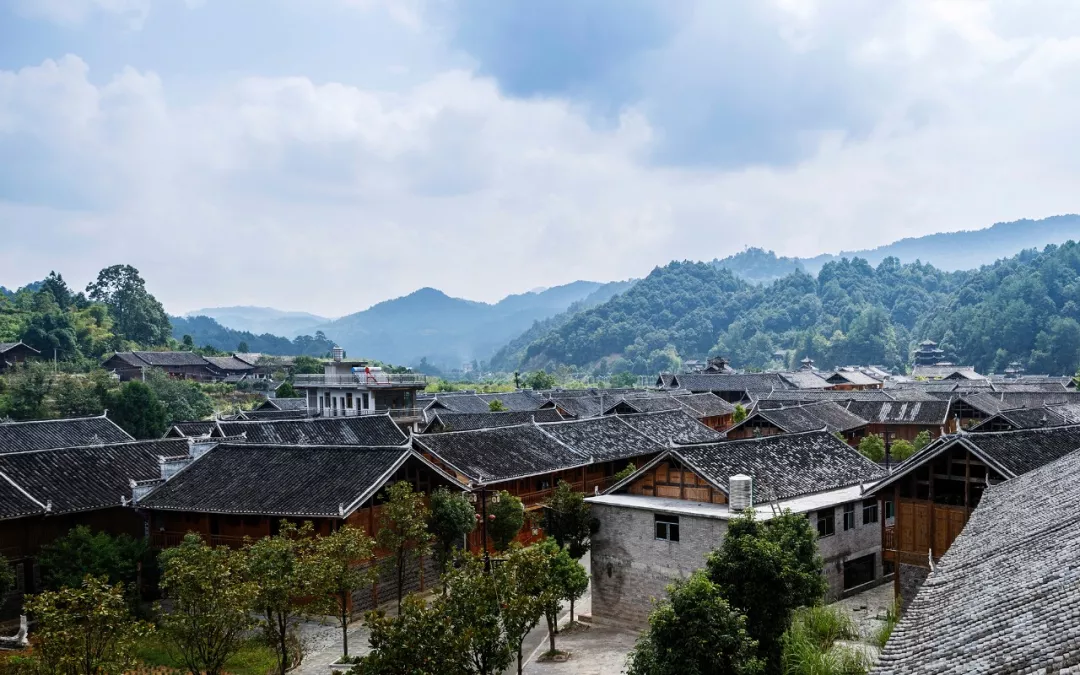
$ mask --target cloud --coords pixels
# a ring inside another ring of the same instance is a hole
[[[152,0],[15,0],[15,10],[24,17],[43,19],[64,25],[79,25],[98,14],[113,16],[121,20],[131,29],[139,31],[150,11]],[[192,0],[186,0],[190,5]]]
[[[980,3],[899,3],[887,11],[843,11],[837,4],[787,0],[741,18],[717,8],[679,17],[641,41],[623,36],[617,50],[575,73],[507,83],[530,69],[499,69],[478,49],[461,59],[461,39],[439,46],[447,17],[412,4],[415,21],[404,30],[428,41],[431,53],[409,64],[408,77],[375,77],[349,83],[308,70],[292,74],[229,73],[208,81],[132,66],[99,72],[76,54],[0,72],[0,153],[10,159],[0,170],[0,225],[19,232],[0,252],[1,285],[11,286],[42,277],[51,268],[83,283],[109,263],[137,265],[171,312],[243,302],[341,315],[428,284],[468,298],[494,300],[508,293],[584,278],[604,280],[640,276],[671,259],[723,257],[751,244],[798,256],[881,244],[901,237],[1074,211],[1080,152],[1073,128],[1079,100],[1080,46],[1071,36],[1080,18],[1068,5],[1040,5],[1045,20]],[[616,70],[637,78],[608,105],[596,103]],[[374,72],[399,58],[371,53],[367,66]],[[578,44],[574,59],[593,58]],[[585,12],[582,26],[601,21]]]

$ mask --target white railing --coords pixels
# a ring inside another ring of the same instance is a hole
[[[337,408],[323,408],[319,413],[323,417],[349,417],[373,415],[381,415],[388,414],[392,417],[421,417],[423,408],[419,407],[393,408],[381,408],[370,410],[360,410],[345,408]]]
[[[426,386],[426,376],[412,373],[396,374],[380,372],[361,373],[348,374],[306,374],[296,375],[293,382],[294,386],[308,387],[329,386],[384,387],[405,386]]]

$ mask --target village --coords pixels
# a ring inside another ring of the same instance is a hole
[[[718,565],[721,547],[747,528],[797,527],[809,533],[821,597],[808,602],[837,610],[846,629],[820,647],[820,658],[857,660],[861,673],[1002,672],[1022,668],[1056,668],[1076,657],[1070,633],[1052,629],[1053,619],[1076,607],[1075,576],[1064,556],[1075,546],[1072,515],[1080,453],[1080,396],[1073,378],[1028,374],[1019,366],[988,376],[944,361],[935,342],[922,342],[906,375],[867,365],[821,371],[807,358],[792,372],[742,372],[722,357],[688,365],[684,372],[658,373],[651,387],[429,393],[420,373],[391,373],[335,348],[319,374],[287,375],[295,397],[278,397],[270,386],[261,404],[235,414],[174,422],[162,438],[134,438],[105,416],[0,423],[0,552],[13,572],[4,608],[11,631],[1,646],[18,651],[36,640],[21,599],[49,593],[40,558],[78,532],[142,541],[161,563],[228,550],[258,555],[262,546],[314,561],[322,540],[346,546],[344,569],[357,571],[344,587],[313,586],[316,566],[290,568],[294,586],[283,586],[281,644],[306,635],[316,646],[282,648],[277,667],[303,673],[350,669],[358,656],[377,672],[394,672],[394,649],[426,650],[425,644],[393,645],[430,606],[471,592],[509,594],[525,573],[535,585],[523,595],[547,598],[522,614],[515,633],[484,609],[507,649],[467,672],[620,672],[642,662],[640,638],[678,579],[687,585]],[[141,381],[153,370],[173,380],[222,381],[273,377],[256,354],[205,357],[192,352],[126,352],[110,356],[101,366],[120,382]],[[130,593],[145,601],[192,603],[168,562],[159,571],[142,567]],[[0,345],[5,368],[17,369],[40,356],[23,344]],[[543,555],[562,556],[578,573],[544,580]],[[335,602],[289,600],[288,595],[321,594]],[[1013,646],[1008,655],[984,647],[1005,640]],[[266,572],[280,582],[285,568],[269,566]]]

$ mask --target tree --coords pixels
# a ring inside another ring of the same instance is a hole
[[[505,590],[499,588],[496,576],[486,572],[481,557],[468,553],[463,553],[457,565],[449,570],[444,577],[444,588],[448,590],[447,607],[453,622],[455,632],[462,641],[462,648],[468,655],[471,662],[471,671],[479,675],[492,675],[500,673],[510,665],[512,658],[510,648],[500,622],[500,593]]]
[[[370,564],[373,557],[374,541],[365,532],[350,525],[345,525],[329,535],[316,538],[312,554],[308,559],[305,573],[313,585],[316,605],[336,617],[342,630],[343,656],[349,656],[348,629],[350,617],[350,605],[354,592],[372,584],[375,579],[375,569]]]
[[[506,406],[498,399],[494,399],[489,402],[489,412],[502,412],[507,410]]]
[[[403,595],[405,564],[411,559],[417,559],[429,553],[431,548],[431,536],[426,527],[430,512],[424,503],[423,494],[414,492],[411,484],[406,481],[400,481],[388,487],[383,496],[385,500],[380,529],[377,534],[377,541],[380,547],[392,552],[392,559],[396,569],[396,585],[398,606],[400,611]]]
[[[48,417],[47,400],[52,391],[53,379],[50,367],[42,362],[29,362],[15,368],[7,378],[6,403],[6,414],[16,420],[41,419]]]
[[[638,379],[633,373],[627,371],[623,371],[618,373],[613,373],[609,378],[609,385],[613,388],[631,388],[636,386]]]
[[[256,593],[256,582],[247,579],[243,552],[223,547],[212,548],[205,543],[198,534],[186,535],[181,545],[162,552],[160,559],[162,567],[161,590],[171,601],[168,612],[161,614],[159,624],[167,641],[177,652],[192,675],[218,675],[223,672],[226,661],[239,650],[246,632],[253,624],[251,613],[253,599]]]
[[[520,499],[505,491],[499,491],[499,503],[489,503],[487,507],[489,521],[486,525],[494,547],[498,551],[505,551],[523,527],[525,520],[525,512],[524,507]]]
[[[914,449],[916,452],[927,446],[932,440],[931,433],[927,430],[921,430],[916,436],[912,444]]]
[[[503,564],[495,568],[494,572],[498,587],[503,592],[500,616],[503,632],[512,650],[516,655],[518,675],[522,675],[522,644],[528,634],[544,616],[543,593],[543,582],[547,565],[543,552],[537,547],[523,548],[515,544]]]
[[[290,382],[287,381],[280,384],[276,390],[276,398],[298,398],[300,396]]]
[[[246,353],[250,352],[250,347],[246,341],[240,341],[237,347],[237,353]]]
[[[908,441],[903,439],[899,439],[891,443],[890,452],[891,459],[898,462],[909,458],[915,451],[914,445]]]
[[[885,453],[885,444],[882,438],[875,434],[869,434],[861,439],[858,446],[858,451],[865,456],[873,461],[878,462],[883,461]]]
[[[152,389],[164,408],[167,427],[179,421],[186,421],[203,419],[211,416],[214,411],[213,401],[201,388],[199,384],[193,381],[170,378],[164,371],[158,368],[150,368],[145,371],[143,380]]]
[[[524,381],[525,385],[535,390],[545,390],[554,388],[557,382],[555,377],[542,370],[538,370],[528,375]]]
[[[733,423],[736,424],[740,423],[745,420],[748,414],[746,408],[740,404],[736,404],[733,415]]]
[[[171,334],[171,325],[162,305],[146,291],[145,284],[137,269],[129,265],[114,265],[100,271],[96,281],[88,285],[87,292],[89,299],[106,304],[113,319],[114,330],[119,338],[145,345],[164,345]]]
[[[430,512],[428,528],[437,541],[434,551],[441,574],[445,574],[455,547],[463,543],[465,537],[475,529],[477,521],[477,515],[473,507],[463,493],[451,491],[441,486],[430,494]]]
[[[181,345],[184,351],[193,351],[195,348],[195,343],[191,334],[185,334],[182,336]]]
[[[265,537],[247,544],[244,549],[246,557],[248,578],[256,581],[256,591],[253,603],[259,613],[270,645],[275,649],[278,671],[282,675],[300,660],[293,643],[292,624],[303,608],[302,599],[312,591],[305,558],[309,553],[313,528],[310,520],[299,527],[284,520],[277,535]]]
[[[584,593],[588,586],[588,576],[582,566],[561,546],[551,538],[546,538],[534,547],[544,556],[544,573],[538,598],[543,608],[543,612],[548,628],[550,653],[556,653],[555,637],[558,633],[558,616],[562,600],[568,600],[572,603]],[[571,605],[571,623],[573,620],[573,610]]]
[[[81,417],[99,415],[105,410],[105,402],[102,397],[102,393],[107,393],[108,389],[101,391],[96,381],[91,377],[82,377],[63,374],[59,374],[54,377],[52,391],[56,411],[61,418]],[[103,371],[94,371],[95,374]]]
[[[628,659],[627,675],[681,675],[686,672],[701,675],[756,675],[764,672],[764,663],[756,657],[758,643],[750,637],[746,627],[746,618],[730,605],[718,587],[700,570],[685,580],[679,580],[668,587],[668,598],[657,605],[649,616],[649,627],[638,640]]]
[[[627,464],[624,468],[614,474],[613,479],[614,483],[618,483],[632,475],[636,470],[635,466],[632,462]]]
[[[590,537],[599,523],[591,517],[589,506],[584,500],[584,494],[575,490],[568,482],[560,480],[546,506],[544,512],[544,530],[559,546],[568,548],[570,556],[576,560],[580,559],[591,547]]]
[[[64,280],[62,276],[54,271],[50,271],[49,275],[43,280],[38,291],[40,293],[47,293],[53,300],[59,309],[67,309],[73,305],[75,301],[75,297],[70,288]]]
[[[324,370],[323,363],[320,359],[305,355],[295,357],[293,372],[297,374],[322,374]]]
[[[418,596],[410,594],[401,604],[397,617],[389,617],[381,610],[367,613],[365,621],[370,630],[370,653],[364,656],[350,673],[357,675],[383,675],[392,674],[411,675],[432,674],[463,675],[468,673],[469,658],[455,624],[445,606],[445,602],[441,597],[429,604]]]
[[[44,592],[28,598],[24,610],[35,617],[36,624],[32,657],[41,672],[59,675],[120,675],[136,667],[135,646],[138,639],[152,632],[152,625],[130,618],[122,585],[109,586],[104,579],[87,576],[77,587]]]
[[[7,593],[16,587],[16,575],[15,570],[5,557],[0,556],[0,597],[6,597]]]
[[[42,547],[38,557],[44,587],[50,590],[58,590],[64,587],[77,587],[87,575],[103,579],[108,583],[114,585],[122,583],[129,588],[134,588],[138,578],[138,567],[140,563],[152,563],[152,558],[146,541],[122,534],[115,537],[103,532],[94,533],[86,525],[80,525],[68,531],[65,535]]]
[[[166,411],[154,392],[147,384],[136,380],[126,383],[109,398],[108,417],[136,439],[160,438],[168,428]]]
[[[708,576],[732,606],[745,615],[747,632],[759,643],[759,654],[769,665],[770,671],[778,667],[781,650],[781,638],[789,625],[795,608],[817,604],[823,599],[827,586],[822,570],[823,564],[817,552],[817,535],[804,516],[787,512],[764,523],[755,519],[752,510],[744,515],[729,521],[727,533],[720,547],[711,554],[707,561]]]

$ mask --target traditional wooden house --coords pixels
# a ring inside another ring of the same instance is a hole
[[[883,382],[875,378],[856,369],[851,368],[839,369],[833,373],[826,376],[826,380],[834,390],[846,390],[850,391],[855,390],[878,389],[882,388]]]
[[[819,532],[818,547],[824,559],[830,597],[837,597],[882,579],[878,502],[864,499],[862,485],[882,478],[884,471],[827,432],[815,432],[670,448],[599,496],[586,498],[600,526],[592,541],[593,618],[599,621],[640,626],[645,622],[654,598],[663,598],[666,586],[675,578],[684,577],[703,566],[706,555],[722,543],[728,520],[753,507],[758,518],[767,520],[784,509],[807,514]]]
[[[909,605],[881,653],[873,675],[939,675],[943,673],[1068,673],[1080,669],[1080,623],[1080,568],[1077,564],[1080,542],[1080,454],[1073,450],[1056,460],[986,490],[963,531],[937,563],[922,590]]]
[[[912,598],[930,570],[930,562],[943,556],[959,534],[988,487],[1035,469],[1080,447],[1080,426],[1060,427],[1015,431],[958,434],[941,438],[927,446],[898,466],[888,478],[870,488],[869,493],[883,502],[882,508],[888,519],[882,530],[884,556],[887,562],[896,566],[896,590],[906,603]]]
[[[146,518],[153,546],[165,548],[178,545],[189,532],[197,533],[213,545],[242,546],[245,537],[256,538],[276,534],[283,522],[313,522],[316,533],[327,534],[348,523],[374,537],[382,526],[383,487],[402,480],[410,482],[416,491],[427,493],[439,486],[463,489],[455,480],[412,449],[408,444],[378,447],[307,445],[275,445],[220,443],[168,478],[145,482],[137,487],[139,494],[135,506]],[[369,608],[396,593],[396,579],[385,573],[376,586],[353,595],[353,611]],[[407,570],[404,591],[420,590],[438,580],[431,559],[424,559]]]
[[[972,366],[961,366],[946,363],[931,365],[914,365],[912,372],[912,377],[920,379],[931,380],[981,381],[986,381],[986,377],[976,372]]]
[[[1080,424],[1080,403],[1067,403],[1063,404],[1049,405],[1039,408],[1019,408],[1008,410],[1004,410],[972,427],[969,431],[976,433],[991,431],[1004,431],[1062,426]]]
[[[887,402],[865,401],[848,401],[845,405],[847,411],[868,421],[866,433],[884,437],[888,436],[891,440],[904,440],[913,441],[920,432],[927,431],[932,438],[956,431],[956,420],[948,418],[951,403],[947,400],[931,400],[927,401],[899,401]]]
[[[193,352],[174,352],[133,351],[115,353],[102,364],[102,368],[116,374],[120,381],[124,381],[144,379],[146,371],[151,368],[159,368],[172,378],[208,382],[223,379],[203,357]]]
[[[143,536],[143,520],[126,506],[131,497],[130,482],[160,478],[162,457],[189,455],[191,445],[184,439],[137,441],[126,438],[122,442],[50,449],[31,449],[0,454],[0,552],[15,567],[18,592],[37,590],[38,571],[33,560],[41,547],[64,535],[75,526],[82,525],[112,534],[126,533],[136,537]]]
[[[687,413],[706,426],[718,431],[722,431],[732,426],[735,409],[734,405],[711,393],[702,393],[698,394],[677,395],[672,398],[683,407]]]
[[[214,431],[216,426],[216,420],[201,421],[197,420],[195,421],[183,421],[175,422],[166,432],[163,437],[166,438],[209,438]]]
[[[515,411],[468,413],[436,412],[421,432],[426,434],[483,429],[518,425],[536,422],[558,422],[564,420],[556,409],[551,408],[529,411]]]
[[[276,398],[268,399],[255,408],[254,411],[261,412],[301,412],[307,414],[308,410],[307,403],[307,399],[303,397],[298,397],[294,398]]]
[[[0,342],[0,373],[4,372],[8,369],[20,364],[24,363],[28,360],[40,356],[40,351],[20,342],[8,343]]]
[[[214,374],[216,378],[229,383],[235,383],[243,380],[250,376],[255,372],[256,368],[252,365],[232,355],[223,357],[213,356],[209,356],[203,357],[207,363],[209,368]]]
[[[725,374],[707,373],[673,375],[664,387],[668,389],[682,389],[694,393],[712,393],[731,403],[737,403],[754,399],[778,390],[797,389],[777,373]]]
[[[727,439],[745,439],[782,434],[799,433],[824,430],[834,434],[840,434],[852,445],[858,445],[859,440],[865,436],[868,422],[864,419],[847,410],[844,406],[832,401],[823,401],[774,407],[775,403],[771,401],[762,401],[746,419],[726,431]]]

